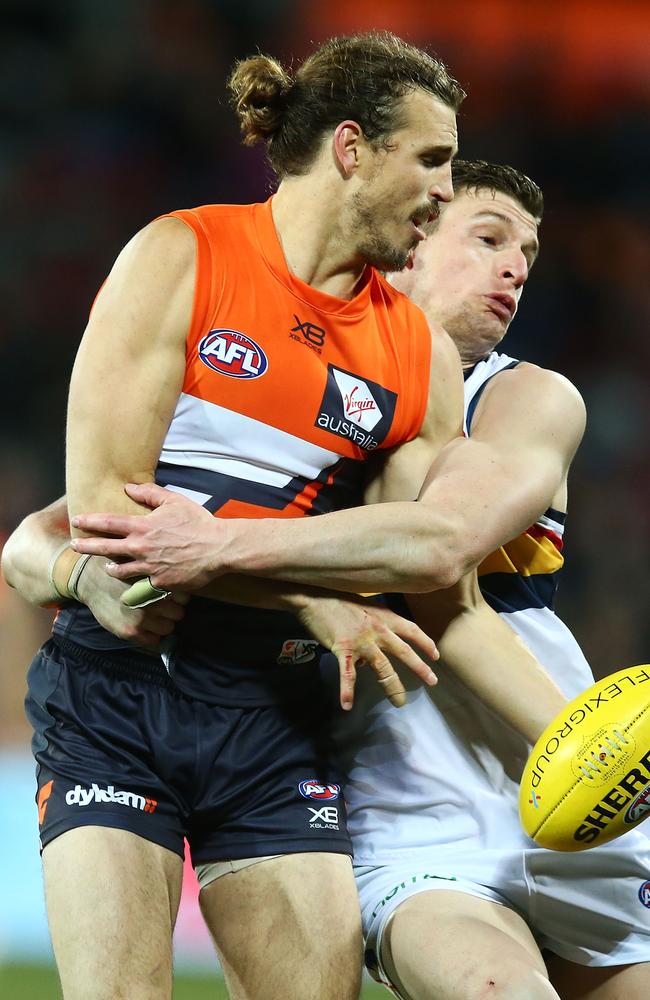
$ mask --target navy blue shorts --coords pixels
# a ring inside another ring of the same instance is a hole
[[[184,837],[190,842],[193,864],[258,856],[319,851],[351,855],[340,776],[330,745],[331,714],[337,709],[334,696],[314,704],[292,703],[254,708],[223,707],[185,697],[155,659],[150,668],[116,663],[64,640],[52,639],[39,652],[29,668],[26,711],[34,730],[32,745],[37,762],[37,800],[42,847],[69,829],[87,825],[127,830],[184,856]]]

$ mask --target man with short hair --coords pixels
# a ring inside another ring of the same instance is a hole
[[[494,705],[520,697],[527,670],[524,660],[519,678],[490,657],[478,632],[474,655],[465,637],[461,657],[456,651],[464,618],[476,612],[449,594],[410,595],[410,612],[437,642],[444,663],[439,686],[430,690],[403,678],[409,691],[407,705],[395,711],[360,674],[354,712],[339,720],[340,751],[348,773],[346,796],[366,938],[366,962],[373,975],[405,1000],[466,1000],[486,996],[515,1000],[557,996],[573,1000],[644,1000],[650,968],[650,915],[643,890],[650,870],[650,843],[640,831],[632,831],[610,844],[577,853],[558,853],[538,847],[522,832],[518,815],[519,780],[530,746],[517,733],[501,724],[475,693],[482,666]],[[516,170],[484,163],[455,161],[452,170],[455,194],[408,269],[389,278],[436,322],[442,323],[458,347],[465,375],[465,432],[479,444],[503,443],[503,492],[526,491],[536,475],[534,447],[521,450],[520,427],[529,422],[538,438],[548,438],[544,396],[555,387],[571,401],[576,390],[559,375],[496,352],[520,303],[513,274],[535,236],[542,213],[542,195],[536,185]],[[567,502],[567,471],[558,453],[555,479],[550,478],[532,526],[506,543],[478,567],[481,594],[527,646],[570,700],[593,683],[593,676],[573,636],[552,610],[563,559],[562,548]],[[583,428],[580,408],[575,406],[576,434]],[[392,600],[392,609],[404,613],[404,602]],[[451,653],[454,672],[443,669]],[[531,740],[541,732],[532,725]]]

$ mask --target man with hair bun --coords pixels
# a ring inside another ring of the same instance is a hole
[[[447,335],[387,283],[379,271],[404,268],[441,203],[452,199],[451,161],[457,150],[456,113],[465,94],[440,61],[386,32],[330,40],[303,62],[292,79],[276,61],[260,55],[239,63],[229,83],[246,143],[264,139],[280,184],[272,200],[257,205],[211,205],[173,212],[145,226],[122,250],[95,301],[72,373],[67,430],[67,501],[46,511],[44,535],[30,545],[25,591],[31,599],[60,605],[52,636],[30,667],[27,705],[38,768],[38,804],[48,918],[65,1000],[169,998],[172,990],[172,932],[180,896],[184,836],[202,885],[201,902],[233,998],[352,1000],[360,989],[362,939],[338,767],[330,743],[330,722],[338,700],[338,688],[320,668],[318,643],[291,612],[302,607],[299,588],[281,588],[247,610],[233,603],[242,588],[248,604],[256,604],[254,583],[225,580],[198,595],[140,580],[134,592],[104,574],[104,560],[86,557],[67,544],[68,527],[82,512],[112,510],[117,517],[149,513],[133,492],[155,482],[182,505],[177,530],[182,536],[186,503],[207,518],[297,519],[381,499],[416,499],[400,485],[405,464],[423,479],[433,455],[461,430],[462,383],[456,350]],[[370,661],[387,693],[398,702],[404,691],[385,653],[393,652],[426,683],[436,680],[421,655],[436,658],[435,646],[414,624],[363,603],[364,641],[339,650],[341,701],[351,707],[355,661]],[[20,557],[18,541],[5,550],[4,569],[13,582]]]

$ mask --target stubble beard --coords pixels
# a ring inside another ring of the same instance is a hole
[[[381,271],[402,271],[407,264],[411,251],[417,243],[415,239],[410,247],[404,248],[395,245],[384,235],[378,226],[376,220],[379,213],[373,206],[365,204],[357,197],[354,201],[352,207],[352,232],[358,234],[362,234],[357,245],[358,253],[366,263]]]

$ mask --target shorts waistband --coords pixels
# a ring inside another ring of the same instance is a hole
[[[84,663],[98,668],[115,676],[143,681],[157,685],[181,697],[186,697],[168,674],[161,660],[151,657],[118,653],[114,655],[84,646],[67,637],[53,632],[52,640],[59,650],[65,654],[69,654]]]

